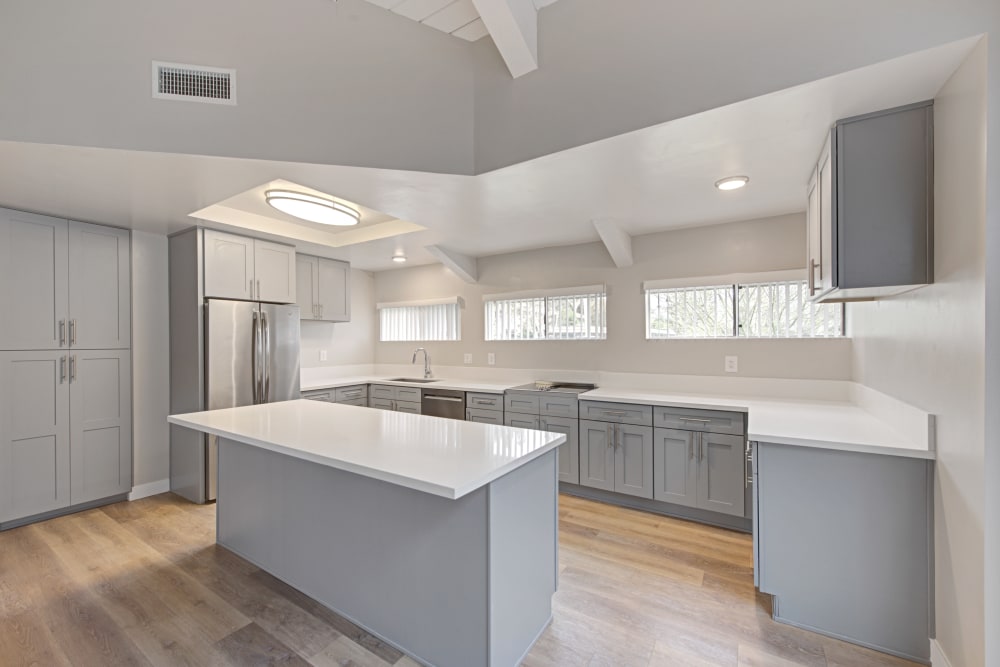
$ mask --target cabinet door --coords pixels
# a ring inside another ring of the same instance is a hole
[[[587,420],[579,420],[579,451],[580,485],[611,491],[615,491],[615,453],[613,432],[615,425],[610,423]]]
[[[834,288],[833,227],[833,163],[831,157],[831,141],[828,139],[820,158],[817,168],[819,194],[818,198],[819,206],[819,240],[820,246],[819,269],[816,273],[818,293],[826,292]]]
[[[71,504],[78,504],[130,492],[132,479],[130,352],[123,350],[103,351],[75,351],[71,353],[70,392],[70,424],[71,444],[70,459],[71,481]]]
[[[640,426],[625,424],[616,425],[614,454],[615,458],[615,466],[614,491],[649,499],[653,499],[653,428],[649,426]]]
[[[371,398],[376,399],[392,400],[396,398],[395,386],[389,385],[371,385],[369,394]]]
[[[254,240],[246,237],[210,230],[204,230],[204,285],[205,297],[244,300],[254,300]]]
[[[654,499],[686,506],[695,507],[698,501],[696,492],[698,476],[697,447],[698,434],[690,431],[656,428],[654,434],[653,460],[654,464]]]
[[[698,507],[709,510],[741,517],[745,515],[745,437],[710,433],[702,433],[699,455],[699,469],[697,489],[698,499]]]
[[[379,398],[374,396],[369,401],[369,407],[386,410],[393,410],[395,403],[392,399]]]
[[[820,195],[818,171],[814,168],[807,190],[807,280],[811,296],[815,295],[819,288],[821,262]]]
[[[504,424],[511,427],[531,429],[538,429],[540,425],[538,416],[506,412],[504,415]]]
[[[578,484],[580,480],[579,461],[579,424],[576,418],[551,417],[541,417],[539,427],[544,431],[564,434],[567,438],[566,442],[558,448],[558,477],[560,481]]]
[[[472,408],[466,408],[466,421],[489,424],[500,425],[504,425],[504,417],[502,412],[490,410],[484,410]]]
[[[0,352],[0,523],[67,507],[70,503],[70,455],[68,351],[52,351],[38,352],[21,351],[17,352]]]
[[[294,247],[260,240],[254,240],[254,256],[255,300],[272,303],[290,304],[296,302],[296,255]]]
[[[331,390],[320,391],[304,392],[301,395],[301,399],[325,402],[334,402],[334,392]]]
[[[321,258],[318,262],[318,303],[320,320],[339,322],[345,322],[350,320],[350,291],[351,287],[350,264],[346,262]]]
[[[296,302],[300,308],[300,319],[305,320],[312,320],[319,319],[317,275],[318,271],[318,258],[308,256],[298,255],[296,259]]]
[[[68,345],[66,322],[68,307],[67,281],[68,227],[66,221],[32,214],[0,209],[0,313],[0,349],[13,350],[40,349],[56,349]]]
[[[395,411],[403,413],[414,414],[421,414],[422,407],[420,402],[400,401],[395,401]]]
[[[109,227],[69,221],[69,336],[71,346],[84,349],[126,349],[130,343],[130,237],[128,231]]]

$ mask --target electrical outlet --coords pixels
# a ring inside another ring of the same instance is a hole
[[[465,353],[464,356],[464,363],[467,364],[472,364],[473,362],[473,355],[469,353]]]
[[[495,353],[490,352],[487,356],[487,361],[489,366],[494,366],[496,362]]]
[[[725,363],[724,368],[726,373],[738,373],[738,356],[725,356]]]
[[[324,349],[319,351],[319,359],[322,363],[328,360],[328,351]]]

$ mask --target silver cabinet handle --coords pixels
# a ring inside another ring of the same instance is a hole
[[[713,421],[710,419],[683,417],[683,416],[678,418],[682,421],[691,422],[707,423],[711,423]]]
[[[66,319],[62,319],[58,321],[59,333],[59,346],[61,347],[65,344],[66,340]]]
[[[694,433],[690,433],[689,448],[689,460],[694,460],[695,456],[695,444],[696,436]]]
[[[344,395],[350,397],[358,397],[362,394],[361,390],[349,390],[351,391],[346,391],[345,390]]]
[[[546,421],[544,420],[539,420],[539,425],[542,430],[546,430],[548,429],[548,425]]]
[[[607,416],[620,417],[624,417],[627,413],[623,411],[604,411],[603,415]]]
[[[254,296],[254,281],[251,279],[249,282],[249,291],[250,299],[253,300]]]
[[[62,385],[66,379],[66,366],[67,360],[65,355],[60,358],[60,377],[59,381]]]
[[[77,339],[77,321],[75,318],[70,320],[69,325],[69,329],[70,345],[76,345]]]
[[[815,270],[818,266],[816,262],[811,257],[809,261],[808,276],[808,287],[810,296],[815,296],[816,291]]]
[[[607,426],[607,433],[608,447],[614,447],[613,425],[609,423]]]
[[[256,297],[259,301],[261,297],[261,293],[260,280],[256,280]]]
[[[71,355],[69,359],[69,379],[72,384],[76,379],[76,355]]]

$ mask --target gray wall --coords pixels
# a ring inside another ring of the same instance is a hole
[[[133,447],[134,485],[166,480],[169,476],[169,428],[166,420],[169,410],[169,360],[167,240],[165,236],[132,231],[132,285],[133,427],[134,443]]]
[[[369,272],[353,269],[351,273],[352,289],[351,300],[351,322],[341,323],[303,321],[301,328],[301,367],[358,365],[373,363],[375,343],[378,335],[374,305],[374,276]],[[327,350],[328,357],[326,361],[320,361],[320,350]]]
[[[986,132],[986,43],[982,43],[940,92],[935,107],[935,284],[893,299],[848,307],[849,325],[854,344],[854,379],[937,415],[937,457],[935,487],[935,554],[937,639],[953,665],[973,666],[984,665],[984,513],[985,507],[984,452],[985,328]]]
[[[752,3],[668,0],[574,0],[555,3],[539,12],[539,70],[512,81],[493,45],[486,40],[476,43],[476,172],[481,172],[765,94],[987,31],[999,28],[995,0],[928,0],[914,4],[911,0],[844,0],[826,3],[761,0]]]
[[[498,367],[514,368],[599,370],[624,372],[723,375],[724,355],[739,355],[740,376],[828,379],[850,379],[850,340],[733,340],[645,341],[644,299],[641,290],[642,280],[802,268],[805,255],[805,216],[796,215],[645,235],[634,238],[634,266],[617,270],[602,244],[595,243],[522,252],[479,258],[479,284],[467,285],[442,266],[433,265],[375,273],[375,302],[388,302],[462,295],[467,307],[461,314],[462,342],[426,343],[436,365],[463,365],[463,353],[472,353],[475,366],[486,366],[488,352],[495,352]],[[484,342],[483,293],[598,284],[608,285],[608,337],[607,341],[551,342]],[[375,350],[375,363],[409,363],[414,343],[377,343]]]
[[[0,89],[5,92],[0,112],[0,139],[45,143],[461,173],[472,171],[473,85],[468,43],[405,19],[360,0],[290,0],[246,3],[239,0],[135,2],[129,0],[51,1],[10,0],[0,6]],[[151,98],[151,60],[237,69],[237,107]]]

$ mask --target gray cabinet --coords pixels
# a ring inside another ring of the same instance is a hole
[[[121,349],[130,347],[130,236],[127,230],[72,221],[69,223],[68,316],[68,338],[72,347],[87,349]]]
[[[672,429],[656,428],[654,432],[654,499],[690,507],[698,507],[698,497],[697,493],[698,477],[697,441],[701,434],[695,432]]]
[[[0,349],[14,350],[37,349],[57,349],[68,345],[67,323],[69,306],[67,285],[68,267],[68,222],[64,220],[4,209],[0,209],[0,310],[5,314],[0,319]]]
[[[72,352],[70,356],[69,381],[70,391],[70,504],[75,505],[130,492],[132,479],[130,353],[126,350],[88,350]]]
[[[611,491],[615,491],[615,456],[613,431],[615,426],[610,423],[587,420],[579,420],[579,452],[580,484],[589,487]]]
[[[648,499],[653,499],[653,427],[628,424],[613,424],[614,476],[614,491]]]
[[[500,425],[504,425],[504,414],[502,411],[471,408],[466,408],[466,421],[478,423],[482,423]]]
[[[746,439],[740,435],[656,428],[654,432],[654,499],[741,517],[745,516]]]
[[[504,412],[504,424],[507,426],[530,429],[539,429],[540,423],[540,417],[537,415],[530,415],[518,413]]]
[[[504,396],[501,394],[495,394],[467,392],[466,397],[467,406],[479,410],[484,410],[497,411],[502,413],[504,409]]]
[[[296,303],[296,267],[294,247],[206,229],[204,233],[204,297],[240,300],[253,300],[277,303]]]
[[[331,390],[318,390],[302,392],[301,397],[306,400],[311,400],[323,402],[335,402],[334,394],[334,390],[330,389]]]
[[[345,403],[351,401],[355,401],[362,400],[367,401],[368,395],[368,385],[362,384],[360,385],[354,385],[336,388],[334,392],[334,400],[338,403]]]
[[[350,294],[351,284],[350,263],[330,259],[299,255],[296,259],[296,302],[300,305],[301,319],[306,320],[318,320],[336,322],[345,322],[350,320]]]
[[[539,427],[542,431],[565,434],[567,441],[558,447],[558,473],[559,481],[578,484],[580,479],[579,452],[579,421],[574,417],[564,417],[543,416],[539,417]]]
[[[417,388],[391,385],[370,385],[369,405],[374,408],[389,410],[414,414],[421,414],[421,390]]]
[[[70,429],[68,353],[63,351],[15,351],[0,353],[0,486],[0,523],[59,509],[70,505]]]
[[[808,277],[812,297],[821,302],[879,298],[898,294],[933,282],[933,130],[932,101],[837,121],[813,173],[807,193]]]

